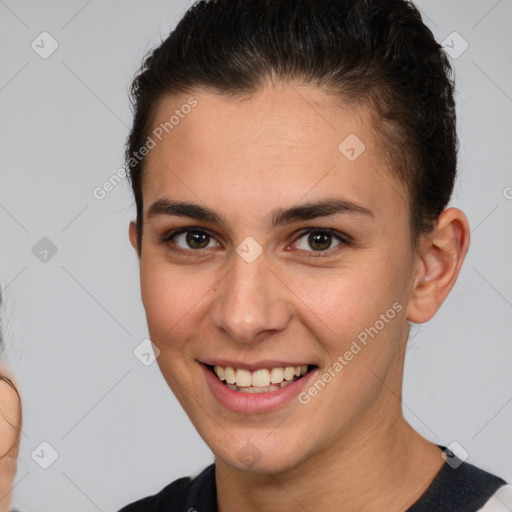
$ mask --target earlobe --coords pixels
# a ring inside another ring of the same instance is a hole
[[[439,217],[435,230],[422,240],[413,292],[406,311],[407,319],[414,323],[423,323],[431,319],[440,307],[455,284],[469,247],[470,232],[467,219],[463,212],[454,208],[447,208]]]
[[[137,228],[136,222],[132,221],[129,226],[129,236],[130,242],[132,246],[136,251],[139,256],[140,253],[139,248],[139,244]]]

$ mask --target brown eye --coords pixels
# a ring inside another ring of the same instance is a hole
[[[201,230],[185,230],[173,235],[170,239],[175,245],[183,249],[194,249],[198,250],[213,247],[217,247],[218,245],[211,235]]]
[[[206,233],[197,231],[191,231],[186,234],[186,241],[191,248],[200,249],[207,247],[210,237]]]
[[[322,251],[330,248],[332,241],[332,235],[325,233],[321,233],[323,232],[317,233],[314,232],[309,234],[308,239],[308,243],[312,249]]]
[[[294,245],[300,250],[310,252],[321,252],[330,250],[340,246],[346,246],[350,245],[349,240],[345,239],[342,235],[327,229],[321,230],[310,230],[305,232],[300,236],[297,239]]]

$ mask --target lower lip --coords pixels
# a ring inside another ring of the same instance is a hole
[[[210,390],[215,397],[223,406],[232,411],[242,413],[252,414],[272,411],[279,408],[279,407],[297,397],[300,393],[307,385],[317,371],[317,368],[306,373],[303,377],[284,387],[278,390],[261,393],[247,393],[231,390],[222,382],[217,377],[205,364],[200,363]]]

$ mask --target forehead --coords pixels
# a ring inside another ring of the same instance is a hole
[[[146,212],[152,202],[166,194],[178,199],[193,200],[234,215],[240,215],[240,206],[247,216],[262,216],[275,206],[294,204],[301,200],[314,200],[338,193],[343,196],[371,206],[373,210],[389,210],[389,215],[406,213],[406,193],[402,185],[394,180],[382,149],[384,144],[375,128],[372,113],[365,108],[350,107],[315,87],[285,84],[277,87],[268,87],[246,97],[222,95],[201,90],[165,98],[158,107],[152,133],[161,133],[161,141],[153,135],[156,145],[148,155],[143,183],[143,194]]]

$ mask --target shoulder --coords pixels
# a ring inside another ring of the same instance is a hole
[[[122,508],[119,512],[158,512],[170,510],[177,512],[193,512],[196,510],[203,512],[216,512],[215,464],[206,467],[196,478],[184,477],[176,480],[164,488],[157,494],[141,499]]]
[[[507,484],[498,488],[496,492],[492,494],[488,501],[485,504],[478,512],[510,512],[512,509],[512,484]]]
[[[503,488],[509,487],[503,479],[471,464],[459,460],[455,457],[448,460],[442,467],[426,491],[414,505],[408,509],[408,512],[423,512],[444,511],[460,512],[495,511],[484,507],[493,500],[498,501]]]

